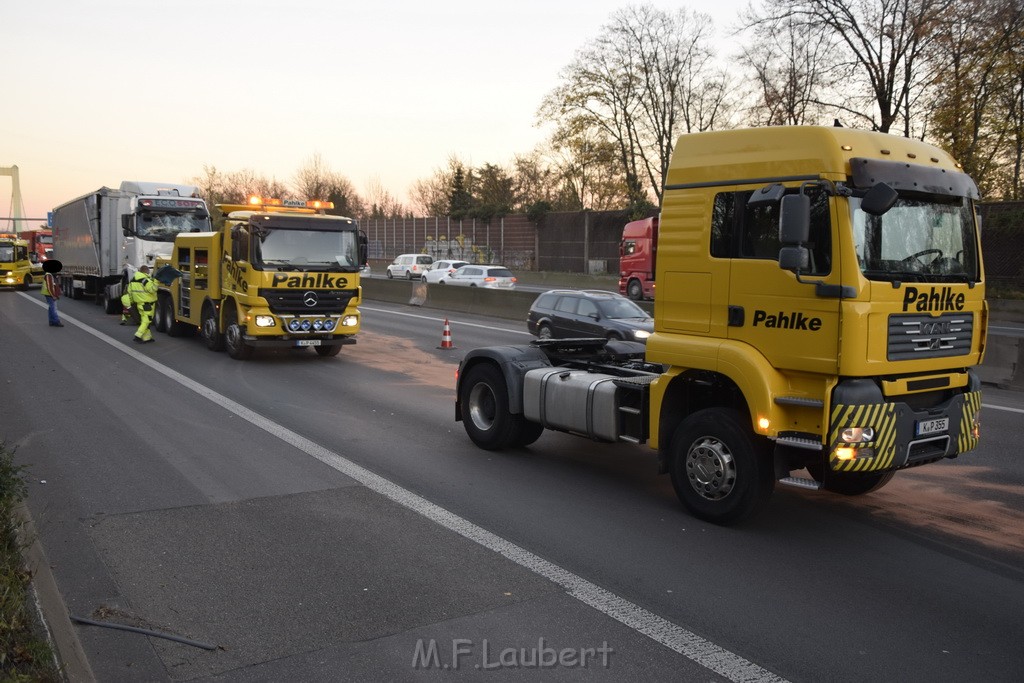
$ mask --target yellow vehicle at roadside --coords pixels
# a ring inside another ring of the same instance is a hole
[[[17,288],[21,290],[27,290],[30,284],[42,282],[44,275],[42,265],[35,259],[34,254],[30,253],[28,241],[19,238],[14,234],[0,234],[0,286]]]
[[[644,347],[601,339],[539,340],[528,346],[491,347],[469,351],[459,366],[456,412],[472,441],[485,450],[528,445],[547,428],[582,435],[598,441],[645,443],[657,451],[661,471],[669,473],[677,495],[690,514],[718,524],[735,523],[757,512],[779,484],[849,495],[862,495],[885,485],[897,471],[959,456],[977,447],[980,433],[981,379],[973,367],[982,363],[987,341],[988,311],[975,201],[980,197],[975,183],[947,153],[921,141],[854,129],[801,126],[696,133],[679,137],[667,175],[659,221],[654,331]]]
[[[196,329],[210,350],[226,350],[233,359],[248,359],[256,349],[269,347],[312,348],[322,357],[336,356],[343,345],[353,344],[360,329],[360,268],[366,261],[366,238],[353,219],[324,213],[334,205],[328,202],[252,198],[246,205],[217,205],[227,218],[217,232],[177,234],[170,259],[158,261],[155,275],[161,282],[154,322],[156,330],[177,336]]]

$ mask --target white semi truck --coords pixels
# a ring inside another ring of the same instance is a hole
[[[110,313],[119,311],[122,288],[141,265],[153,266],[157,258],[170,256],[176,235],[182,232],[208,232],[212,230],[208,208],[195,186],[171,183],[123,181],[118,189],[103,187],[59,206],[53,210],[53,254],[63,265],[61,275],[64,291],[73,298],[92,297]]]

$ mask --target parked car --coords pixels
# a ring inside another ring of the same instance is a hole
[[[459,268],[468,264],[468,262],[460,260],[437,260],[421,275],[421,281],[429,283],[438,283],[442,278],[452,274]]]
[[[595,338],[600,337],[646,343],[654,328],[653,318],[635,302],[615,292],[599,290],[551,290],[540,295],[531,306],[527,320],[528,331],[539,338]]]
[[[511,271],[501,265],[466,265],[459,268],[453,273],[440,279],[439,284],[460,286],[479,287],[501,289],[514,289],[516,280]]]
[[[420,278],[433,262],[433,257],[423,254],[401,254],[392,263],[387,266],[387,276],[390,280],[395,277],[406,278],[412,280]]]

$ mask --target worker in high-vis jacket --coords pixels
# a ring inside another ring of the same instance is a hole
[[[150,268],[146,265],[142,265],[129,282],[122,297],[122,303],[125,308],[134,307],[140,319],[140,323],[133,338],[135,343],[150,343],[155,341],[150,328],[154,315],[157,300],[158,282],[149,276]]]

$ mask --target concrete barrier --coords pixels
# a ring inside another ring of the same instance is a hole
[[[476,287],[463,287],[424,283],[416,281],[393,280],[370,278],[361,280],[364,299],[406,304],[446,312],[459,312],[493,316],[504,319],[521,321],[524,325],[530,307],[538,295],[536,292],[494,290]]]

